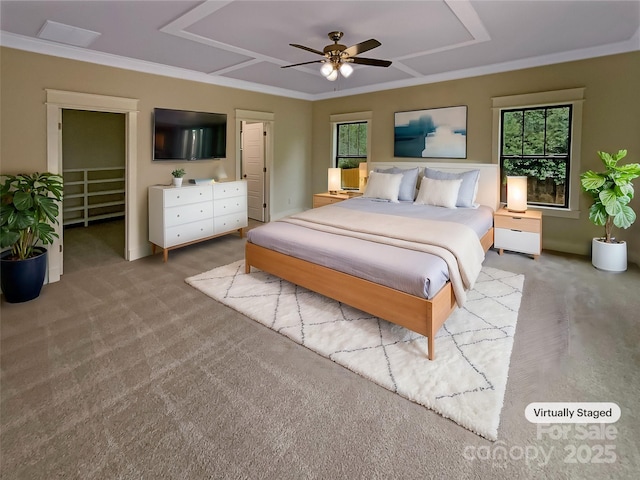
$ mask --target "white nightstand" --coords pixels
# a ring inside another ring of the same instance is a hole
[[[542,212],[529,210],[523,213],[511,212],[503,208],[494,213],[494,247],[498,249],[501,256],[505,250],[513,251],[533,255],[535,260],[541,254],[542,231]]]

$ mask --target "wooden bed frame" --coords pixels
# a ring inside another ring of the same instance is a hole
[[[451,283],[447,282],[437,294],[430,300],[410,294],[275,251],[247,242],[245,249],[245,272],[249,274],[252,266],[295,284],[346,304],[383,319],[402,326],[419,334],[426,336],[428,340],[428,357],[431,361],[435,358],[434,341],[436,333],[456,307],[455,297]],[[481,167],[478,197],[478,201],[493,206],[495,211],[499,203],[499,176],[496,164],[445,164],[427,163],[429,167],[442,170],[459,172]],[[494,232],[492,227],[480,240],[485,253],[493,244]],[[375,168],[387,168],[394,165],[404,168],[426,165],[424,163],[387,164],[374,163]]]

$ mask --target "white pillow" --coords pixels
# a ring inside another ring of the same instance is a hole
[[[423,177],[416,200],[414,204],[421,204],[439,206],[455,209],[459,190],[463,179],[439,180]]]
[[[395,174],[388,174],[371,171],[368,180],[363,197],[376,198],[387,200],[397,203],[400,187],[403,177],[403,173]]]
[[[456,204],[457,207],[477,208],[475,201],[477,195],[480,170],[476,169],[459,173],[445,172],[439,171],[432,168],[426,167],[424,172],[424,176],[430,178],[440,180],[462,179],[463,180],[458,193],[458,198]]]

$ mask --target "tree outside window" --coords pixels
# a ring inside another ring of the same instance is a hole
[[[534,205],[568,208],[569,194],[570,140],[572,105],[554,106],[501,110],[501,142],[500,159],[503,178],[511,175],[528,177],[528,203]]]
[[[342,169],[342,189],[359,189],[359,164],[367,161],[367,122],[353,122],[351,123],[338,123],[336,127],[337,129],[337,148],[335,160],[335,166]]]

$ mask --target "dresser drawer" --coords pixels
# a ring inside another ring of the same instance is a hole
[[[244,212],[234,214],[217,217],[214,218],[214,230],[215,234],[223,233],[247,227],[247,217],[246,212],[242,211]]]
[[[233,182],[227,182],[217,183],[213,185],[213,197],[215,200],[238,196],[246,197],[247,189],[246,181],[237,181]]]
[[[539,255],[541,251],[540,238],[540,234],[536,233],[499,228],[494,228],[494,247],[500,249],[505,249],[528,254]]]
[[[496,215],[494,218],[494,225],[496,228],[500,228],[516,230],[527,232],[540,233],[540,220],[532,218],[528,218],[518,217],[517,214],[512,216]]]
[[[246,197],[233,197],[231,198],[215,199],[213,205],[213,210],[214,216],[227,215],[241,212],[245,212],[247,208],[247,201]]]
[[[210,201],[205,203],[202,203],[178,206],[166,208],[164,212],[164,218],[165,226],[168,227],[174,226],[201,220],[212,219],[213,215],[213,205]]]
[[[183,187],[164,190],[164,206],[169,207],[207,201],[211,201],[213,197],[212,190],[210,186],[199,187],[198,185],[193,187]]]
[[[164,247],[171,247],[177,245],[194,241],[214,235],[213,221],[210,219],[171,227],[166,229],[165,240],[165,245],[161,245]]]

